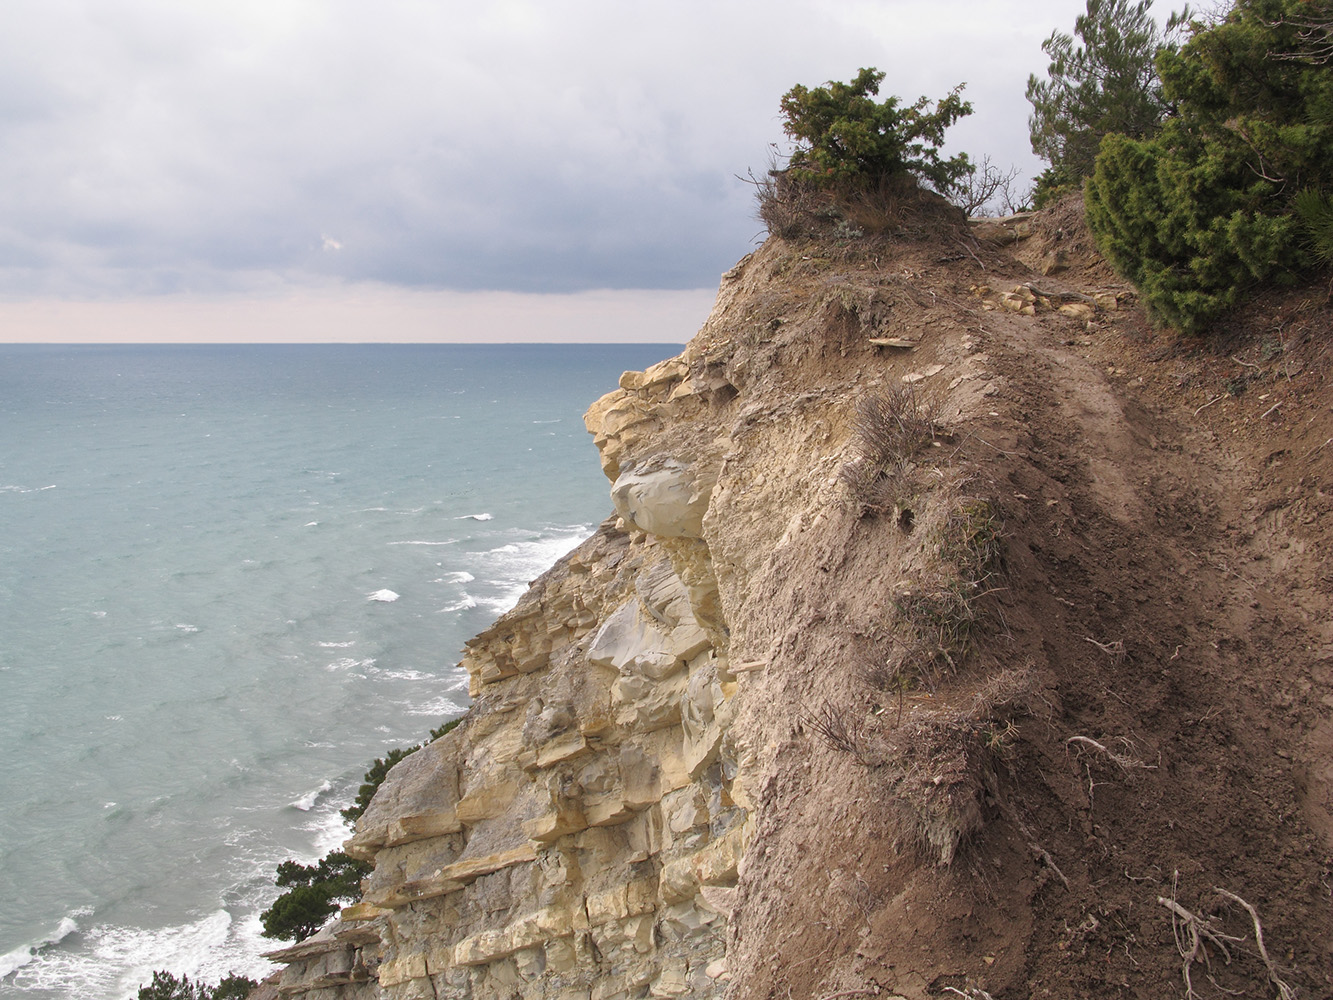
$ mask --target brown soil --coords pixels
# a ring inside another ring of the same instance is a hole
[[[1030,317],[983,307],[968,283],[1003,288],[1020,281],[1084,293],[1123,288],[1095,255],[1074,203],[1043,216],[1028,246],[975,248],[942,264],[937,243],[897,248],[893,262],[836,260],[854,286],[908,280],[924,316],[916,365],[980,355],[985,375],[950,392],[944,420],[958,494],[986,496],[1002,513],[1006,552],[964,664],[943,683],[892,692],[864,671],[892,642],[873,624],[909,564],[893,515],[832,510],[801,550],[826,576],[784,563],[781,546],[746,601],[770,608],[767,619],[737,626],[734,651],[768,659],[763,700],[805,720],[773,743],[731,933],[732,992],[744,997],[958,996],[1010,998],[1174,998],[1186,995],[1181,926],[1170,901],[1240,941],[1205,944],[1189,970],[1198,997],[1277,997],[1270,972],[1304,997],[1333,996],[1333,312],[1323,287],[1268,297],[1228,320],[1212,341],[1183,340],[1153,328],[1133,304],[1086,322],[1052,312]],[[849,384],[865,378],[883,356],[843,338],[839,348]],[[1028,270],[1057,243],[1066,250],[1068,270],[1045,279]],[[822,704],[850,730],[844,747],[819,734]],[[964,836],[951,860],[929,831],[953,822]],[[1261,959],[1250,914],[1220,889],[1254,906],[1272,968]],[[901,308],[878,319],[880,335],[893,335]],[[773,347],[774,370],[800,360]],[[932,785],[958,794],[930,799]]]

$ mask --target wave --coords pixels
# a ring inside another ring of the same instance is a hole
[[[348,648],[355,645],[355,640],[348,640],[350,641],[334,642],[319,641],[317,644],[320,648]]]
[[[59,943],[80,929],[75,917],[90,915],[93,911],[87,908],[82,908],[61,919],[54,931],[29,944],[22,945],[0,956],[0,981],[37,959],[42,951]]]
[[[428,681],[436,679],[434,675],[415,670],[407,669],[405,670],[377,670],[373,672],[378,676],[393,680],[420,681]]]
[[[480,602],[490,610],[503,613],[511,609],[526,591],[531,581],[544,572],[570,551],[592,535],[592,526],[582,525],[563,529],[560,535],[528,541],[510,543],[482,553],[494,582],[501,592]]]
[[[401,546],[405,545],[414,546],[445,546],[457,544],[458,539],[452,539],[443,541],[431,540],[411,540],[397,541],[386,543],[390,546]]]
[[[325,665],[325,669],[330,672],[349,670],[355,668],[368,668],[374,665],[376,661],[374,658],[364,658],[360,659],[351,657],[343,657]]]
[[[425,703],[408,705],[405,709],[406,715],[419,716],[429,716],[437,718],[458,718],[465,713],[466,707],[447,697],[439,697]]]
[[[474,575],[465,571],[450,572],[444,576],[430,581],[433,583],[465,583],[472,582],[476,579]]]
[[[367,600],[375,602],[390,603],[399,600],[400,594],[388,589],[382,589],[367,595]]]
[[[310,811],[323,794],[332,788],[331,783],[326,780],[318,787],[307,792],[289,804],[293,808],[305,812]]]
[[[482,512],[482,513],[463,515],[454,518],[458,520],[470,519],[476,521],[488,521],[493,520],[493,515],[487,512]]]
[[[462,599],[458,601],[440,608],[437,613],[450,613],[474,608],[478,606],[477,600],[470,595],[464,593]]]
[[[42,487],[32,488],[15,485],[0,486],[0,493],[9,492],[24,494],[35,492],[41,492],[57,488],[58,487],[54,484]]]

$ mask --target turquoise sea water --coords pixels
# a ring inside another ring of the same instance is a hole
[[[314,860],[347,836],[336,811],[350,801],[367,763],[466,709],[466,678],[456,666],[462,642],[515,602],[528,582],[591,531],[611,505],[581,413],[627,369],[640,369],[679,350],[675,345],[398,346],[0,347],[0,944],[0,999],[131,997],[156,967],[214,980],[232,970],[259,977],[269,968],[256,954],[277,944],[260,937],[257,915],[273,898],[272,869],[286,857]]]

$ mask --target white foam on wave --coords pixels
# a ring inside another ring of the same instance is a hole
[[[364,658],[360,659],[351,657],[343,657],[325,665],[325,669],[330,672],[337,672],[350,670],[358,668],[368,668],[373,666],[376,661],[374,658]]]
[[[476,599],[465,592],[459,601],[449,604],[439,609],[437,613],[452,613],[477,607],[478,603]]]
[[[438,583],[466,583],[475,581],[475,576],[467,571],[458,571],[449,573],[442,577],[432,581]]]
[[[319,808],[310,814],[311,819],[301,828],[311,834],[316,858],[322,857],[332,851],[340,848],[349,835],[347,823],[341,815],[340,809],[334,802],[322,803]]]
[[[355,645],[355,640],[347,640],[349,641],[335,642],[329,642],[321,641],[316,644],[321,648],[348,648]]]
[[[493,514],[486,512],[464,515],[456,517],[455,519],[460,520],[470,519],[471,520],[483,522],[493,520]]]
[[[318,526],[320,522],[316,521],[312,521],[302,525],[306,527],[311,527]]]
[[[53,484],[44,487],[32,488],[15,485],[0,486],[0,492],[10,492],[24,494],[35,492],[41,492],[58,488]]]
[[[174,975],[215,982],[232,972],[261,979],[272,967],[257,956],[262,947],[257,914],[244,921],[234,921],[228,910],[220,909],[188,924],[154,929],[100,925],[85,933],[83,945],[76,949],[46,946],[33,952],[26,962],[12,972],[9,981],[17,990],[77,997],[134,998],[140,986],[150,983],[154,970],[168,970]]]
[[[200,631],[200,627],[184,623],[176,623],[175,628],[180,631],[188,633],[196,633]]]
[[[374,602],[390,603],[398,600],[401,595],[389,589],[382,589],[367,595],[367,600]]]
[[[387,543],[390,546],[447,546],[457,544],[458,539],[451,539],[447,540],[409,540],[395,541]]]
[[[464,714],[466,707],[447,697],[440,697],[423,703],[415,703],[406,707],[405,714],[415,716],[428,716],[440,718],[456,718]]]
[[[503,613],[513,608],[528,588],[530,581],[539,576],[575,547],[592,535],[592,526],[577,526],[568,532],[546,538],[506,544],[482,554],[494,582],[501,590],[499,594],[481,601],[488,609]]]
[[[0,956],[0,980],[37,959],[44,950],[59,943],[80,929],[75,918],[92,914],[92,910],[85,908],[73,912],[60,920],[55,930],[31,943],[20,946]]]
[[[429,681],[435,679],[434,676],[420,671],[412,670],[391,670],[375,671],[376,675],[391,680],[420,681]]]
[[[332,784],[326,780],[316,788],[307,792],[288,804],[293,808],[305,812],[309,812],[324,793],[332,789]]]

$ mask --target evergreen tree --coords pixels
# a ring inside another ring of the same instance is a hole
[[[273,906],[261,914],[264,937],[303,940],[313,934],[339,909],[338,901],[353,902],[360,898],[360,882],[373,870],[369,864],[352,858],[342,852],[332,852],[312,867],[293,861],[285,861],[278,865],[276,883],[279,887],[292,887],[274,902]]]
[[[255,980],[233,974],[224,977],[215,988],[201,982],[191,982],[186,974],[178,979],[168,971],[154,971],[151,985],[140,986],[136,1000],[243,1000],[259,985]]]
[[[1158,319],[1186,331],[1198,331],[1262,283],[1295,281],[1313,262],[1308,245],[1312,234],[1295,214],[1302,190],[1316,192],[1302,200],[1309,220],[1317,225],[1319,213],[1314,201],[1333,189],[1333,74],[1314,54],[1301,55],[1301,20],[1330,9],[1329,0],[1239,0],[1223,20],[1211,27],[1196,26],[1194,37],[1178,51],[1163,50],[1157,62],[1164,94],[1175,110],[1156,135],[1143,139],[1107,137],[1085,192],[1088,223],[1102,252],[1120,274],[1137,284],[1146,304]]]
[[[1085,13],[1076,18],[1075,31],[1081,45],[1070,35],[1056,31],[1041,46],[1051,59],[1046,80],[1030,75],[1026,95],[1034,110],[1029,120],[1032,150],[1051,165],[1038,180],[1037,196],[1040,205],[1059,191],[1078,184],[1091,173],[1102,139],[1113,133],[1139,138],[1154,131],[1167,111],[1153,62],[1164,41],[1150,13],[1151,0],[1087,0]]]
[[[971,104],[961,99],[962,84],[936,103],[933,112],[926,97],[905,108],[895,96],[878,103],[875,99],[885,74],[873,68],[862,68],[851,83],[829,82],[826,86],[813,88],[797,85],[783,95],[780,104],[786,135],[799,142],[786,171],[791,179],[831,187],[911,174],[928,181],[938,192],[947,193],[973,169],[965,153],[944,160],[939,153],[947,127],[972,112]]]

